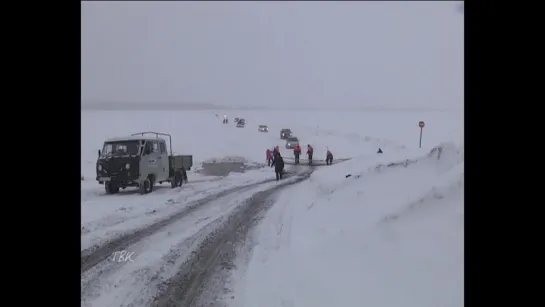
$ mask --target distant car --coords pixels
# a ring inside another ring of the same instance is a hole
[[[237,128],[243,128],[245,127],[245,123],[243,121],[239,120],[239,121],[236,125]]]
[[[268,128],[267,125],[259,125],[258,130],[260,132],[268,132]]]
[[[292,149],[297,145],[299,144],[299,139],[296,137],[290,137],[286,139],[286,143],[285,148],[288,149]]]
[[[293,136],[293,134],[291,130],[286,128],[284,129],[282,129],[280,133],[280,138],[282,139],[286,139],[292,136]]]

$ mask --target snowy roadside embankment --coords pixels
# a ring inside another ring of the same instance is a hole
[[[459,307],[463,301],[463,149],[451,144],[440,144],[431,152],[399,155],[395,153],[363,157],[316,171],[308,181],[283,193],[258,227],[252,237],[253,244],[250,255],[242,255],[230,282],[234,292],[226,300],[235,306],[367,306]]]

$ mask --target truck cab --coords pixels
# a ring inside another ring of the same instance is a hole
[[[185,166],[189,169],[192,165],[192,156],[184,156],[176,157],[169,154],[165,139],[157,137],[161,134],[158,132],[156,137],[146,137],[143,132],[142,135],[134,135],[109,139],[104,142],[102,149],[98,151],[98,158],[96,164],[96,171],[97,175],[96,179],[100,184],[104,184],[107,194],[117,193],[121,187],[123,189],[130,186],[140,187],[142,194],[151,192],[155,183],[170,182],[174,180],[177,186],[181,186],[177,172],[182,169],[181,175],[185,174],[184,162],[184,157],[191,157],[190,162]],[[181,165],[175,165],[176,162]]]
[[[104,142],[102,151],[99,150],[99,156],[97,162],[97,182],[105,184],[107,193],[116,193],[120,187],[124,189],[128,186],[138,186],[142,184],[152,185],[155,182],[168,180],[169,174],[169,159],[165,140],[158,138],[146,138],[135,136],[130,136],[126,137],[108,139]]]

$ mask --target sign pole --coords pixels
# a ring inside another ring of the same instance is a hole
[[[421,127],[420,134],[419,148],[421,148],[422,138],[423,127],[422,129]]]
[[[421,148],[422,138],[423,129],[425,125],[424,121],[420,121],[419,124],[420,129],[420,133],[419,148]]]

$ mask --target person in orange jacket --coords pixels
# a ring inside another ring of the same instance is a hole
[[[307,152],[309,163],[310,164],[312,164],[313,149],[311,145],[309,143],[307,146]]]
[[[273,153],[270,149],[267,149],[266,152],[266,158],[268,165],[269,166],[270,166],[272,161]]]
[[[326,165],[330,165],[332,164],[333,156],[330,150],[328,149],[326,153]]]
[[[296,144],[294,148],[295,164],[299,164],[299,157],[301,153],[301,148],[299,144]]]

